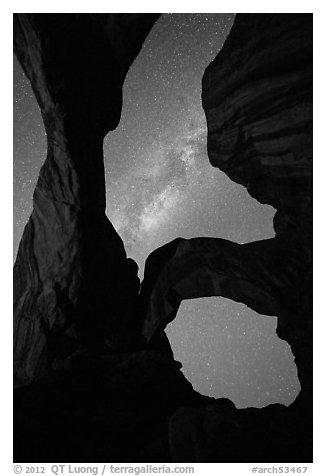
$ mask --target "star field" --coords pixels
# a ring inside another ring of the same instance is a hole
[[[108,134],[104,142],[104,153],[106,172],[107,215],[124,240],[127,253],[137,261],[142,276],[145,259],[152,250],[177,237],[215,236],[242,243],[274,236],[272,221],[275,211],[272,207],[262,205],[250,197],[245,188],[232,182],[226,175],[209,164],[206,148],[207,127],[201,100],[201,81],[205,69],[221,48],[234,20],[234,14],[164,14],[156,23],[128,74],[124,86],[124,101],[121,120],[118,128]],[[209,298],[183,302],[177,317],[167,330],[176,358],[183,363],[183,371],[197,390],[208,395],[231,398],[238,407],[261,406],[274,402],[291,403],[300,389],[289,345],[277,338],[275,332],[276,318],[258,315],[243,305],[221,298]],[[14,68],[14,247],[16,251],[24,227],[32,208],[32,195],[38,173],[46,152],[46,140],[40,114],[29,84],[15,59]]]

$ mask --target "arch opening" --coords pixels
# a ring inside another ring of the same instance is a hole
[[[300,387],[293,355],[288,343],[278,338],[276,334],[277,318],[258,314],[243,304],[221,297],[213,297],[182,301],[176,319],[168,325],[165,330],[171,345],[175,359],[182,363],[185,376],[199,393],[216,398],[225,397],[233,401],[238,408],[254,407],[261,408],[273,403],[291,404],[299,393]]]
[[[107,216],[123,239],[128,254],[138,263],[142,278],[145,260],[152,251],[178,237],[189,238],[201,236],[218,237],[241,243],[274,237],[273,220],[275,209],[268,205],[263,205],[249,195],[246,188],[234,182],[218,169],[211,166],[207,154],[207,125],[202,103],[202,80],[205,69],[222,48],[234,22],[235,14],[174,13],[162,15],[151,30],[127,75],[123,90],[123,105],[120,123],[116,129],[108,134],[104,142],[104,155],[106,171]]]

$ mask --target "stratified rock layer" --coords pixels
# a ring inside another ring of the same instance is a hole
[[[16,385],[25,384],[46,373],[61,359],[85,342],[89,345],[104,342],[114,350],[128,345],[136,324],[132,320],[139,287],[136,264],[126,257],[123,242],[105,215],[105,181],[102,144],[104,136],[118,125],[122,104],[122,85],[129,67],[140,50],[142,43],[158,16],[149,14],[18,14],[14,16],[14,40],[15,52],[26,74],[30,80],[43,117],[48,143],[47,157],[39,176],[33,199],[33,211],[21,241],[14,270],[14,364]]]
[[[233,180],[245,186],[250,194],[260,202],[269,204],[276,208],[274,223],[276,237],[270,256],[277,262],[283,259],[283,265],[276,271],[279,282],[275,283],[278,291],[280,308],[278,315],[278,335],[289,342],[296,358],[299,376],[305,398],[312,395],[312,169],[312,96],[313,90],[312,75],[312,14],[242,14],[237,16],[231,32],[221,52],[207,68],[204,75],[202,98],[208,126],[208,156],[212,165],[221,169]],[[271,261],[265,266],[266,276],[274,268]],[[257,253],[257,260],[265,260],[264,256]],[[266,289],[270,288],[266,278]]]
[[[300,210],[302,203],[311,198],[312,168],[312,14],[243,14],[237,16],[231,33],[227,39],[221,52],[207,68],[203,78],[203,89],[202,98],[208,126],[208,153],[211,164],[223,170],[232,180],[245,186],[250,194],[262,203],[268,203],[278,210],[286,208]]]

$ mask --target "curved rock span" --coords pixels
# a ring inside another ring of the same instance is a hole
[[[105,134],[116,127],[120,119],[123,82],[128,69],[158,14],[16,14],[14,22],[15,53],[30,80],[41,110],[48,139],[48,152],[35,189],[32,214],[24,232],[14,269],[14,364],[17,389],[15,393],[15,461],[94,461],[295,462],[311,462],[312,336],[312,186],[312,14],[239,14],[222,50],[207,69],[203,79],[203,103],[208,123],[208,151],[210,162],[228,174],[231,179],[244,185],[252,196],[275,207],[275,238],[241,245],[217,238],[177,239],[155,251],[148,258],[140,294],[136,263],[127,257],[121,239],[105,215],[105,185],[102,145]],[[196,393],[180,371],[181,364],[175,362],[163,328],[175,317],[182,299],[215,295],[223,296],[244,303],[258,312],[278,317],[277,334],[290,343],[295,358],[302,389],[298,398],[290,407],[271,405],[263,409],[237,410],[229,400],[205,397]]]

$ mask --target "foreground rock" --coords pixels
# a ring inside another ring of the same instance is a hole
[[[114,355],[96,350],[75,353],[67,360],[64,367],[49,378],[40,380],[32,385],[20,389],[15,393],[14,446],[15,460],[29,462],[33,461],[44,462],[58,461],[67,462],[97,462],[118,461],[131,462],[169,461],[168,434],[168,420],[181,404],[193,405],[196,401],[206,398],[196,394],[180,370],[181,365],[152,351],[141,351],[133,353]]]
[[[15,384],[19,386],[45,374],[81,344],[92,345],[105,342],[113,350],[129,346],[136,327],[133,315],[139,287],[136,264],[126,257],[123,242],[105,215],[105,181],[102,144],[104,136],[118,125],[122,104],[122,85],[129,67],[140,50],[142,43],[158,16],[149,14],[16,14],[14,18],[14,40],[15,52],[26,74],[30,80],[43,117],[48,143],[47,158],[41,170],[33,198],[33,211],[21,241],[14,270],[14,356]]]
[[[14,443],[14,462],[35,462],[44,463],[58,461],[65,463],[131,462],[142,463],[183,462],[307,462],[312,449],[304,443],[308,437],[305,415],[298,416],[298,412],[281,405],[271,405],[261,410],[253,408],[237,410],[232,402],[224,398],[216,399],[203,396],[195,392],[180,370],[181,365],[153,350],[114,355],[96,350],[83,352],[78,352],[65,361],[65,366],[50,377],[18,390],[15,394]]]

